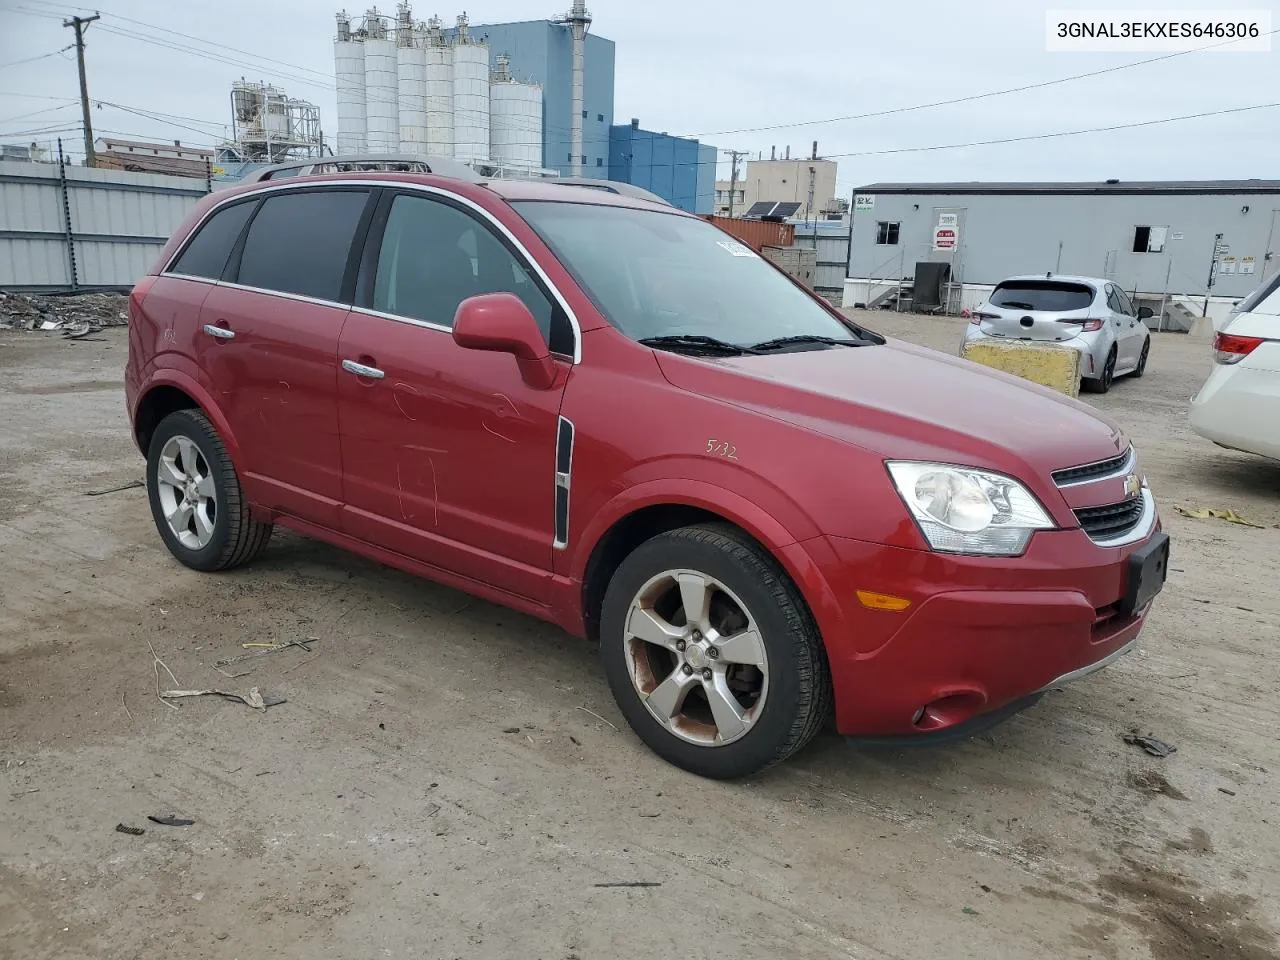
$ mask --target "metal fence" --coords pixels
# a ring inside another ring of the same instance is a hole
[[[168,238],[198,200],[210,191],[210,182],[191,178],[79,167],[64,163],[0,161],[0,289],[30,292],[56,292],[78,290],[128,289],[149,269]]]
[[[848,224],[834,221],[795,222],[795,246],[807,249],[816,249],[817,259],[814,288],[819,295],[839,304],[842,298],[847,270],[849,245]]]

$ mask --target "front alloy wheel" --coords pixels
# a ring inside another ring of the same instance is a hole
[[[634,732],[659,756],[697,775],[720,779],[746,776],[786,759],[807,744],[831,715],[831,679],[822,639],[802,595],[775,559],[743,531],[728,524],[713,523],[671,530],[644,542],[622,561],[608,584],[600,619],[601,656],[613,696]]]
[[[763,709],[768,693],[769,665],[757,624],[740,599],[716,579],[693,570],[667,570],[650,579],[632,600],[625,630],[626,661],[631,682],[650,714],[673,735],[693,744],[716,745],[732,743],[748,733]]]

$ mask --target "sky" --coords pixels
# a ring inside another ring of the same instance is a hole
[[[637,117],[646,128],[696,136],[708,144],[768,155],[771,147],[806,155],[816,139],[820,154],[838,160],[840,193],[877,181],[1177,179],[1274,177],[1279,107],[1139,128],[1024,142],[919,151],[915,149],[1118,125],[1280,101],[1280,34],[1271,53],[1199,52],[1034,90],[879,117],[810,123],[970,96],[1134,63],[1159,54],[1048,53],[1045,48],[1045,5],[1019,0],[877,2],[797,0],[594,0],[592,31],[616,42],[615,123]],[[48,141],[57,136],[80,155],[78,84],[71,30],[61,26],[64,15],[102,13],[86,34],[88,75],[95,131],[209,146],[227,132],[230,84],[236,79],[265,80],[319,106],[327,138],[335,131],[332,47],[336,6],[312,0],[108,0],[99,8],[45,0],[0,0],[0,142]],[[554,17],[569,0],[464,0],[473,24]],[[1162,0],[1159,9],[1268,8],[1280,28],[1277,0],[1231,2]],[[418,0],[413,16],[451,21],[460,10]],[[1104,5],[1057,0],[1054,9]]]

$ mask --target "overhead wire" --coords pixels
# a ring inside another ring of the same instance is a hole
[[[1118,72],[1197,53],[1240,42],[1240,37],[1229,40],[1122,64],[1049,80],[943,100],[939,100],[857,114],[821,119],[708,132],[687,135],[691,137],[727,136],[736,134],[788,129],[881,117],[977,101],[985,99],[1030,91]],[[1280,33],[1280,27],[1266,32],[1263,36]]]

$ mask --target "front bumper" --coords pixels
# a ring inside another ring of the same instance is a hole
[[[860,738],[913,737],[940,738],[945,731],[965,729],[994,714],[1007,715],[1048,689],[1106,665],[1134,643],[1146,620],[1150,605],[1126,616],[1119,611],[1128,585],[1128,558],[1147,541],[1119,548],[1100,548],[1078,529],[1037,533],[1021,558],[966,558],[823,536],[800,544],[812,561],[811,574],[821,577],[820,599],[814,611],[824,636],[836,694],[836,722],[839,733]],[[860,589],[908,598],[912,606],[901,612],[866,609],[856,598]]]

